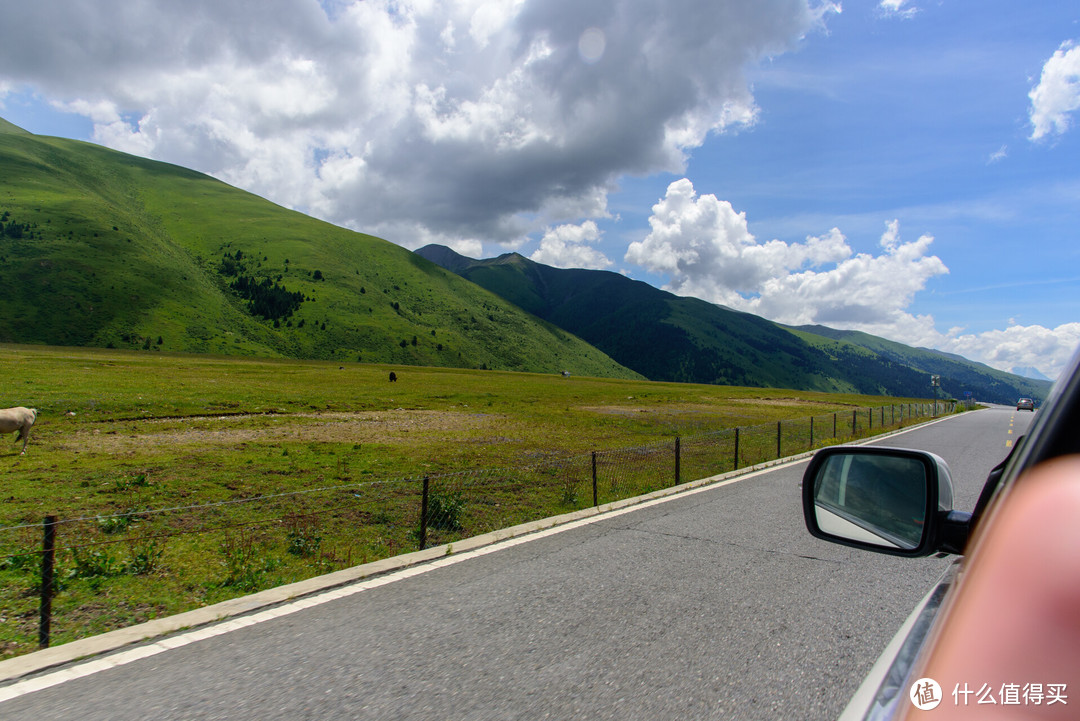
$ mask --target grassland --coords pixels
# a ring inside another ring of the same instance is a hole
[[[435,542],[473,531],[462,519],[514,508],[510,521],[587,506],[592,499],[557,481],[551,488],[523,472],[483,473],[483,469],[520,469],[543,461],[620,448],[637,448],[684,436],[842,411],[882,405],[883,398],[569,376],[318,361],[263,360],[154,352],[0,345],[0,369],[6,381],[1,405],[29,405],[41,411],[25,456],[7,442],[0,449],[5,478],[0,510],[0,657],[32,651],[36,642],[36,558],[23,553],[40,545],[40,521],[50,513],[61,518],[60,592],[54,601],[56,643],[172,613],[341,567],[415,549],[418,511],[415,481],[401,480],[458,473],[439,490],[450,515],[432,530]],[[225,504],[157,515],[154,510]],[[484,484],[484,502],[470,501],[477,485]],[[452,504],[473,503],[460,518]]]

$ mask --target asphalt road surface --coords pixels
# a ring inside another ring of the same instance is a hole
[[[892,635],[951,561],[937,558],[907,560],[863,552],[815,540],[805,531],[799,503],[803,461],[551,533],[389,577],[344,596],[299,610],[287,607],[275,618],[195,641],[182,634],[165,641],[178,647],[0,702],[0,720],[121,719],[529,719],[829,719],[837,716]],[[985,477],[1033,416],[996,407],[958,416],[882,441],[889,445],[920,448],[940,454],[953,470],[958,510],[971,510]],[[72,676],[92,668],[84,663],[71,666]]]

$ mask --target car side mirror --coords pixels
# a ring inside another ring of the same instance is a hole
[[[924,451],[870,446],[839,446],[818,450],[803,477],[803,506],[806,525],[812,535],[832,542],[887,554],[912,557],[929,555],[936,552],[961,553],[969,532],[970,514],[952,511],[953,488],[947,463],[937,455]]]

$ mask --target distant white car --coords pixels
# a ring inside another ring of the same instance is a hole
[[[1016,410],[1029,410],[1034,412],[1035,408],[1035,404],[1032,398],[1020,398],[1017,403]]]

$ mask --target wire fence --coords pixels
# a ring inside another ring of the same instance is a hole
[[[54,596],[84,580],[97,589],[115,578],[178,576],[187,587],[203,583],[235,596],[273,585],[457,540],[572,511],[641,495],[688,481],[714,476],[832,444],[876,434],[956,410],[954,404],[896,404],[715,431],[639,446],[543,460],[518,468],[473,470],[414,478],[346,484],[235,499],[214,503],[66,518],[49,516],[40,522],[0,526],[0,574],[25,586],[25,595],[40,595],[38,645],[45,648],[50,642]],[[65,610],[74,619],[84,619],[85,607]]]

